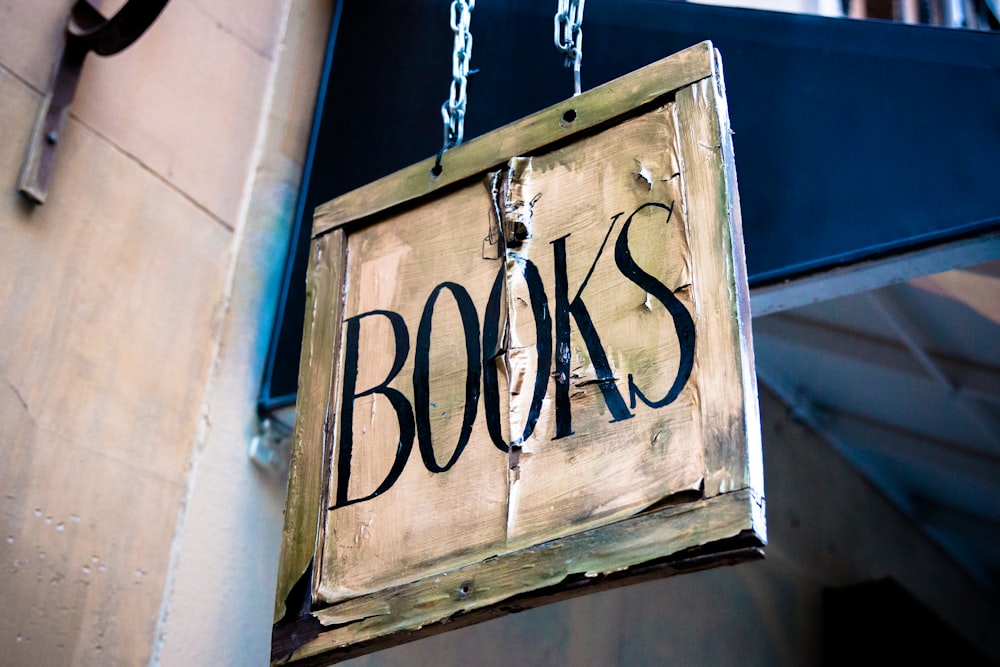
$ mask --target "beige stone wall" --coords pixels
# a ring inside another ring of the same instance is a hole
[[[16,665],[141,665],[161,650],[176,596],[187,528],[230,537],[238,514],[254,516],[266,506],[279,530],[283,488],[255,472],[244,453],[255,424],[253,409],[288,224],[308,130],[331,3],[317,0],[175,0],[147,34],[125,52],[109,58],[88,57],[46,205],[31,208],[16,194],[16,182],[30,131],[58,49],[70,0],[0,0],[0,492],[0,663]],[[242,479],[242,506],[227,505],[207,527],[212,505],[201,505],[197,484]],[[261,571],[264,629],[269,630],[271,586],[259,550],[268,540],[256,533],[252,553],[241,552],[241,562],[262,562],[240,572]],[[191,619],[224,618],[224,600],[204,599],[184,612]],[[209,561],[196,568],[207,577],[219,572]],[[233,398],[211,393],[228,382]],[[106,14],[124,4],[104,2]]]
[[[284,497],[284,481],[255,468],[245,455],[254,428],[257,387],[331,9],[331,0],[173,0],[147,36],[121,55],[88,60],[47,204],[31,210],[14,190],[24,150],[71,0],[0,0],[0,636],[0,665],[251,665],[267,663],[273,587]],[[765,397],[765,461],[771,540],[767,560],[609,592],[539,609],[362,658],[357,664],[448,665],[637,664],[814,665],[819,651],[819,587],[892,575],[998,659],[998,613],[969,580],[822,442],[790,421],[779,403]]]
[[[285,498],[285,477],[253,467],[247,460],[247,444],[257,428],[256,401],[289,227],[314,107],[317,83],[334,3],[323,0],[291,0],[281,43],[281,54],[271,71],[272,93],[265,109],[258,153],[239,253],[232,268],[233,282],[218,356],[204,400],[211,425],[196,452],[197,469],[185,500],[186,513],[175,542],[175,558],[165,596],[152,665],[263,665],[268,661],[275,586]]]

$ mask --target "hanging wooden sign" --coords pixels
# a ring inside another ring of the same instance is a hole
[[[276,606],[275,659],[320,664],[599,587],[759,556],[765,540],[760,441],[737,191],[720,64],[711,43],[704,43],[449,151],[437,170],[433,158],[327,203],[315,215],[295,440]]]

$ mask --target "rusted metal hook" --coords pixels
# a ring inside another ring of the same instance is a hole
[[[112,55],[121,51],[136,41],[152,24],[169,0],[129,0],[111,19],[105,19],[97,9],[86,0],[77,0],[71,10],[65,33],[66,41],[56,64],[47,93],[40,107],[18,183],[18,190],[35,205],[44,203],[54,167],[56,151],[73,101],[86,55],[91,51],[102,56]]]

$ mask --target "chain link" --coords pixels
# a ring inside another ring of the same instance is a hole
[[[450,26],[454,34],[454,44],[452,58],[452,77],[449,97],[441,106],[443,125],[443,146],[438,155],[436,169],[440,169],[441,157],[446,150],[462,143],[464,135],[464,120],[467,103],[467,87],[473,40],[470,28],[471,14],[475,6],[475,0],[453,0],[450,9]],[[558,7],[554,19],[554,44],[565,56],[565,66],[574,68],[574,95],[581,94],[582,24],[585,0],[558,0]]]
[[[558,8],[554,18],[554,42],[556,46],[565,56],[565,64],[567,68],[572,67],[574,72],[574,95],[579,95],[581,91],[581,82],[580,73],[582,57],[582,24],[585,0],[558,0]]]
[[[452,75],[449,98],[442,104],[441,111],[444,127],[444,137],[442,153],[447,149],[462,143],[464,132],[464,119],[467,101],[467,83],[471,58],[473,40],[470,28],[471,14],[475,6],[475,0],[453,0],[450,13],[450,26],[455,35],[452,59]]]

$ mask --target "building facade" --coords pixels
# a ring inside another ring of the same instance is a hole
[[[17,179],[39,105],[46,92],[71,3],[64,0],[0,0],[0,200],[0,600],[0,663],[15,665],[246,665],[267,663],[286,480],[247,457],[248,443],[258,432],[257,397],[334,3],[320,0],[172,2],[137,44],[113,57],[88,56],[45,204],[32,206],[17,191]],[[772,395],[761,394],[770,531],[767,560],[612,591],[516,615],[362,658],[358,664],[530,664],[817,664],[822,651],[822,589],[892,576],[983,653],[1000,660],[1000,617],[994,600]],[[123,3],[104,3],[108,15]]]

